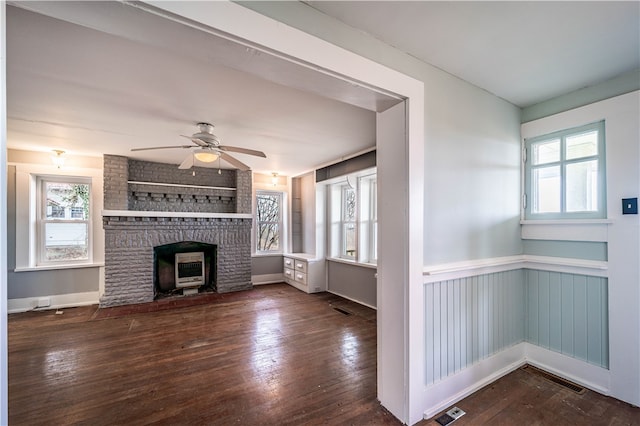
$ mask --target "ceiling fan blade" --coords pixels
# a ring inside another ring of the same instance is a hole
[[[266,158],[266,155],[261,151],[243,148],[231,146],[221,145],[222,146],[218,146],[218,149],[225,151],[241,153],[260,157]]]
[[[189,154],[183,161],[180,165],[179,168],[180,169],[189,169],[193,166],[194,162],[194,156],[193,154]]]
[[[250,167],[233,157],[228,154],[221,152],[220,155],[221,158],[229,163],[238,169],[242,171],[246,171],[250,170]]]
[[[209,146],[210,144],[200,139],[189,136],[182,135],[178,135],[185,138],[186,138],[190,140],[197,145],[200,146],[204,147],[205,146]]]
[[[185,149],[189,148],[193,148],[193,146],[191,145],[178,145],[176,146],[169,146],[155,147],[135,148],[131,149],[131,151],[138,151],[151,150],[166,149],[181,148]]]

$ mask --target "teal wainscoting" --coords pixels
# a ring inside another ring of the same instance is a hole
[[[428,385],[438,381],[500,351],[525,340],[525,303],[524,271],[520,269],[425,284],[426,383]]]
[[[608,283],[606,278],[535,270],[525,270],[526,300],[526,341],[544,348],[570,356],[604,368],[609,367],[608,340]]]

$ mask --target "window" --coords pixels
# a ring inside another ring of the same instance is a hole
[[[341,202],[341,234],[340,238],[341,242],[341,246],[340,257],[355,259],[356,255],[356,237],[356,193],[355,189],[348,185],[343,185],[341,188],[342,197]]]
[[[562,131],[551,134],[525,140],[525,218],[532,219],[585,218],[606,218],[605,182],[604,121]]]
[[[331,225],[328,229],[330,245],[330,257],[355,261],[361,263],[375,263],[377,259],[377,219],[376,196],[376,180],[375,171],[367,170],[339,179],[339,181],[329,185],[329,215]]]
[[[283,198],[282,193],[278,192],[264,191],[257,191],[256,200],[256,252],[282,252],[281,237],[282,229],[282,202]]]
[[[369,262],[376,263],[377,259],[377,235],[378,231],[377,210],[377,182],[375,178],[370,180],[369,197],[370,206],[369,223],[369,235],[370,241],[368,241],[369,253]]]
[[[91,188],[90,182],[85,179],[45,176],[41,176],[37,179],[38,189],[38,207],[36,231],[38,248],[36,265],[41,265],[61,263],[67,264],[79,262],[87,262],[91,259],[90,240],[91,235],[90,210]]]

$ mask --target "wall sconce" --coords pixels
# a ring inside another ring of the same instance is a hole
[[[271,181],[273,186],[277,186],[279,182],[278,175],[278,173],[274,172],[273,171]]]
[[[59,169],[63,167],[65,160],[65,156],[64,158],[65,151],[61,150],[53,150],[54,154],[51,157],[53,164]]]

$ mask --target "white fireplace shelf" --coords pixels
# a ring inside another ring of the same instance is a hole
[[[252,214],[232,213],[211,213],[189,212],[177,212],[155,211],[116,210],[102,210],[102,217],[170,217],[193,218],[218,218],[241,219],[252,219]]]
[[[200,185],[180,184],[165,183],[144,181],[128,181],[128,184],[146,185],[153,186],[177,187],[186,188],[212,189],[223,190],[236,191],[238,188],[230,187],[204,186]]]

